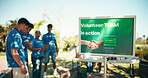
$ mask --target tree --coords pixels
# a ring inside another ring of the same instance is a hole
[[[137,37],[136,43],[143,43],[143,40],[140,36],[138,39]]]
[[[18,22],[18,20],[14,19],[16,20],[9,20],[6,24],[6,28],[7,30],[6,31],[7,33],[15,27],[16,27],[16,26]]]
[[[1,24],[0,27],[0,33],[4,32],[4,28]]]
[[[62,39],[64,42],[63,47],[64,45],[63,50],[69,50],[67,49],[74,46],[78,46],[79,40],[79,39],[78,35],[73,36],[68,38],[67,37],[63,37]]]
[[[148,44],[148,36],[146,39],[146,43]]]
[[[0,38],[4,43],[5,41],[6,36],[5,31],[5,26],[4,28],[1,24],[0,27]]]
[[[18,21],[17,19],[13,20],[8,20],[10,21],[6,22],[6,26],[4,26],[0,25],[0,39],[3,41],[1,43],[3,44],[2,48],[6,49],[4,48],[6,43],[5,44],[6,37],[10,30],[11,30],[17,25]]]
[[[143,35],[144,43],[146,43],[145,37],[147,36]]]
[[[47,21],[44,20],[42,20],[37,23],[33,23],[34,26],[33,31],[33,35],[37,29],[38,30],[40,29],[38,28],[42,25]]]

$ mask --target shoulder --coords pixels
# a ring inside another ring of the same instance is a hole
[[[50,34],[54,35],[56,34],[52,33]]]
[[[31,34],[29,34],[30,37],[35,37]]]
[[[11,30],[8,34],[9,36],[16,37],[21,37],[19,32],[13,29],[14,30]]]
[[[32,42],[33,42],[33,43],[37,41],[35,37]]]
[[[20,35],[26,35],[26,33],[24,32],[20,32]]]
[[[52,37],[55,37],[56,39],[56,34],[52,33],[51,32]]]
[[[47,36],[47,33],[43,35],[43,36]]]
[[[17,31],[13,29],[9,32],[9,34],[13,34],[17,33]]]
[[[48,33],[47,33],[42,36],[43,37],[47,37],[48,35]]]

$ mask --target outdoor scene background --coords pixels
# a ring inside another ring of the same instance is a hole
[[[28,19],[34,26],[34,28],[30,33],[34,35],[35,30],[40,30],[42,35],[46,33],[47,33],[47,24],[52,23],[54,27],[52,32],[56,34],[57,36],[58,46],[61,52],[66,51],[70,48],[74,46],[78,46],[79,38],[79,17],[92,17],[113,16],[128,16],[135,15],[136,17],[136,48],[136,55],[142,54],[142,56],[146,59],[144,60],[148,60],[148,47],[144,47],[148,45],[148,31],[147,33],[148,25],[147,21],[148,15],[148,11],[147,9],[148,5],[148,0],[73,0],[75,1],[69,0],[0,0],[0,53],[5,53],[5,40],[7,35],[9,31],[15,27],[19,18],[24,17]]]
[[[23,17],[27,18],[30,22],[34,24],[35,28],[30,33],[34,35],[34,31],[36,30],[40,30],[42,34],[48,33],[47,32],[47,24],[52,23],[54,26],[53,32],[57,34],[58,39],[58,43],[60,43],[59,47],[62,46],[61,48],[63,48],[64,43],[69,43],[69,45],[65,45],[70,47],[79,44],[74,42],[70,43],[68,39],[72,39],[69,37],[74,37],[78,38],[79,30],[79,17],[90,17],[109,16],[126,16],[135,15],[136,17],[136,36],[137,42],[143,43],[147,41],[148,35],[147,31],[148,27],[147,19],[148,17],[148,9],[147,11],[148,4],[147,6],[148,1],[146,0],[111,0],[113,1],[107,0],[92,0],[94,1],[86,0],[80,0],[82,1],[77,0],[73,1],[65,0],[60,1],[56,0],[53,1],[49,0],[36,0],[38,1],[32,0],[24,0],[26,1],[20,0],[1,0],[0,3],[0,9],[1,13],[0,18],[0,34],[1,40],[3,35],[8,33],[17,23],[17,20],[22,17]],[[64,40],[66,39],[67,41]]]

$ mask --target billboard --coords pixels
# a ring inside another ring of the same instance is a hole
[[[83,17],[79,18],[79,35],[80,50],[81,54],[87,54],[87,53],[92,55],[96,55],[113,56],[119,56],[130,57],[134,57],[135,55],[135,26],[136,16],[126,16],[122,17],[97,17],[93,18],[89,17]]]

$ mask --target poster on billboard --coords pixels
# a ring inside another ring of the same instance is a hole
[[[110,56],[117,56],[130,57],[134,57],[135,55],[135,32],[136,16],[125,16],[121,17],[80,17],[79,20],[79,35],[80,53],[83,54],[99,55]]]

